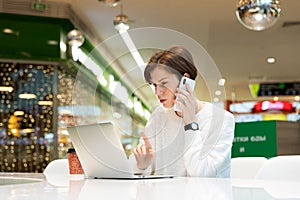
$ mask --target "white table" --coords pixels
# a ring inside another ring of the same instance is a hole
[[[92,179],[72,180],[68,177],[53,177],[53,179],[46,180],[42,174],[3,173],[0,173],[0,180],[14,180],[20,178],[24,181],[29,180],[38,181],[33,183],[29,183],[6,185],[0,185],[0,199],[23,200],[27,199],[48,200],[81,199],[85,200],[96,199],[103,199],[107,200],[114,199],[130,200],[135,199],[151,200],[160,199],[176,199],[180,200],[185,199],[232,200],[230,199],[243,200],[296,199],[300,199],[300,182],[264,181],[229,179],[199,178],[194,178],[178,177],[170,179],[134,180],[110,180]]]

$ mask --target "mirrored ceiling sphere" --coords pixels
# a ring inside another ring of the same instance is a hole
[[[280,0],[239,0],[238,3],[236,13],[238,19],[241,24],[247,28],[251,30],[260,31],[264,30],[272,26],[279,18],[281,10],[280,7]]]
[[[81,32],[75,29],[73,30],[71,30],[67,35],[68,44],[71,46],[77,46],[77,47],[81,46],[84,42],[84,37]]]

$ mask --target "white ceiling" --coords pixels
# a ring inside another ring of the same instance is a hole
[[[123,0],[123,12],[133,21],[130,26],[133,31],[129,33],[142,55],[144,62],[148,60],[155,47],[167,48],[170,42],[163,43],[168,40],[168,31],[177,31],[178,35],[183,34],[203,46],[214,61],[222,77],[226,78],[225,88],[227,99],[236,101],[257,100],[251,96],[248,86],[249,81],[300,81],[300,25],[282,28],[284,22],[300,21],[300,0],[286,0],[281,2],[282,13],[279,19],[274,26],[267,30],[259,32],[248,30],[239,23],[235,14],[237,0],[186,0],[182,1],[176,0]],[[142,74],[139,70],[127,51],[120,50],[122,42],[113,26],[113,18],[120,13],[120,7],[105,7],[96,0],[60,0],[72,4],[72,8],[81,19],[90,29],[96,37],[95,41],[105,43],[107,49],[103,53],[113,57],[118,56],[114,61],[115,67],[119,66],[117,71],[126,74],[124,78],[130,81],[129,85],[141,95],[150,105],[154,105],[154,100],[151,96],[149,90],[144,87]],[[204,83],[201,79],[196,93],[202,99],[212,101],[214,94],[208,95]],[[136,28],[158,27],[169,29],[165,34],[150,34],[147,28],[140,32],[148,34],[137,34]],[[278,60],[273,64],[268,64],[265,59],[270,56],[274,57]],[[200,59],[201,55],[197,55],[197,51],[193,51],[194,58]],[[173,45],[180,44],[182,41],[172,40]],[[125,56],[119,52],[125,52]],[[292,97],[285,97],[286,100]]]

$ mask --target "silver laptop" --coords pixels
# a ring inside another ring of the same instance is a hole
[[[151,175],[147,176],[141,175],[134,175],[132,167],[127,157],[123,148],[116,128],[113,122],[108,121],[95,124],[84,125],[74,126],[67,127],[72,143],[75,149],[82,166],[85,173],[86,178],[101,178],[124,179],[168,178],[172,178],[172,175]]]

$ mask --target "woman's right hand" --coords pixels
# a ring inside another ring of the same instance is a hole
[[[133,152],[137,162],[137,167],[142,170],[146,169],[152,163],[154,159],[154,153],[151,145],[146,135],[145,135],[142,131],[141,136],[144,142],[138,144],[137,147],[133,149]]]

